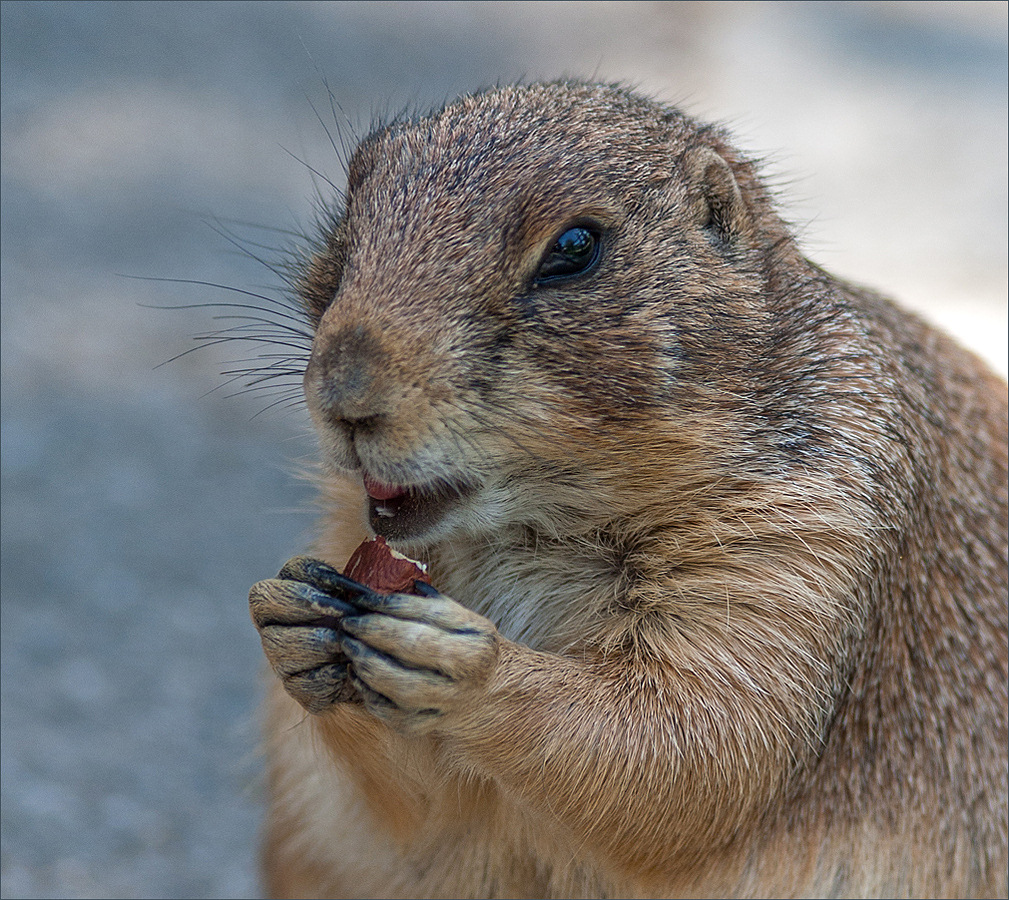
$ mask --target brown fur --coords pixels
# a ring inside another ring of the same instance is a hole
[[[461,674],[433,724],[407,713],[386,721],[366,703],[338,702],[311,717],[275,682],[266,727],[271,783],[264,870],[271,895],[292,897],[1007,896],[1007,387],[968,352],[886,300],[831,277],[803,259],[751,165],[715,130],[618,88],[567,83],[503,88],[459,100],[433,116],[396,122],[366,139],[350,162],[346,209],[304,271],[300,290],[316,336],[305,385],[326,461],[327,521],[316,552],[340,566],[366,532],[358,465],[388,484],[467,484],[463,503],[401,548],[430,563],[434,586],[473,612],[490,638],[477,652],[443,661]],[[577,280],[532,286],[542,256],[566,225],[591,219],[604,230],[599,269]]]

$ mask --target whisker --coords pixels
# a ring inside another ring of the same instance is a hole
[[[247,362],[251,364],[243,368],[231,369],[224,369],[221,374],[227,376],[239,376],[243,375],[248,376],[259,373],[268,373],[270,378],[282,375],[299,376],[303,375],[304,367],[282,366],[278,363],[272,363],[264,367],[255,365],[256,360],[244,360],[238,362]]]
[[[288,361],[292,363],[300,363],[302,368],[304,368],[304,358],[300,356],[293,356],[288,353],[269,353],[264,352],[242,359],[229,360],[226,364],[231,364],[256,360],[269,360]],[[276,364],[272,362],[271,366]]]
[[[281,377],[296,377],[300,379],[303,375],[303,367],[296,368],[289,366],[282,366],[276,363],[265,366],[256,366],[254,360],[249,360],[250,365],[237,368],[222,370],[221,375],[229,377],[246,377],[255,379],[252,383],[259,383],[260,381],[271,380]]]
[[[278,340],[290,340],[291,334],[300,339],[304,339],[305,343],[299,345],[308,348],[313,336],[308,332],[294,326],[287,325],[278,321],[241,316],[222,316],[212,317],[216,321],[224,321],[228,319],[245,320],[245,324],[237,324],[221,328],[211,332],[205,332],[204,335],[215,336],[222,334],[237,332],[248,332],[265,327],[275,329],[274,333],[266,330],[259,332],[265,335],[271,334]],[[236,333],[236,339],[243,336]]]
[[[280,378],[293,378],[297,376],[297,372],[287,369],[279,371],[263,373],[261,370],[251,369],[230,370],[226,370],[221,373],[222,376],[227,377],[232,381],[244,378],[251,379],[246,383],[250,386],[266,386],[268,382],[273,382]]]
[[[236,396],[243,393],[258,391],[263,392],[268,392],[280,390],[286,390],[293,394],[302,394],[302,384],[300,378],[296,382],[282,383],[270,383],[270,379],[262,379],[247,383],[243,390],[230,393],[223,396]],[[243,374],[239,373],[230,376],[224,381],[207,391],[202,396],[208,396],[241,381]],[[229,373],[221,373],[226,376]]]
[[[304,338],[312,338],[309,334],[301,328],[288,325],[280,321],[253,316],[225,315],[213,316],[214,321],[225,321],[230,320],[243,321],[247,324],[231,326],[227,331],[246,329],[266,325],[275,328],[280,332],[292,333]]]
[[[292,409],[302,407],[304,403],[303,397],[299,398],[293,398],[289,397],[276,400],[267,405],[253,416],[253,419],[270,410],[278,408],[285,409]]]
[[[220,225],[229,224],[257,230],[271,232],[301,241],[307,240],[308,237],[301,228],[285,228],[253,221],[214,215],[209,221]],[[262,245],[249,241],[254,246],[259,246],[263,249],[274,250],[278,249],[269,245]],[[247,240],[236,236],[238,240],[243,241]]]
[[[330,85],[327,77],[323,74],[322,81],[329,99],[330,109],[340,142],[343,155],[337,154],[346,171],[351,154],[345,141],[343,129],[341,127],[337,110],[339,110],[356,146],[360,141],[353,123],[346,111],[336,98],[335,94]]]
[[[492,421],[481,414],[487,412],[481,407],[467,407],[465,411],[468,416],[487,431],[501,435],[511,443],[519,450],[532,458],[543,460],[540,455],[535,453],[523,444],[516,436],[499,424]],[[477,438],[471,431],[463,429],[457,422],[453,421],[450,426],[455,437],[459,440],[464,440],[472,450],[479,452],[479,446]]]
[[[286,315],[292,318],[300,318],[292,310],[291,304],[270,296],[245,289],[201,280],[161,277],[143,277],[141,280],[212,288],[237,294],[261,301],[278,308],[278,314]],[[226,301],[209,301],[200,303],[163,305],[157,304],[138,304],[144,308],[171,310],[223,307],[229,305]],[[257,305],[247,305],[251,308],[268,311]],[[122,276],[129,278],[136,278],[139,276]]]
[[[286,280],[284,275],[280,269],[249,249],[251,242],[243,240],[232,234],[215,222],[206,223],[210,229],[227,241],[246,257],[262,265],[282,280]],[[271,248],[261,247],[261,249],[275,249]]]
[[[297,162],[309,171],[313,175],[326,182],[338,198],[342,200],[344,196],[343,190],[339,187],[324,174],[309,163],[295,154],[294,152],[282,147],[281,149]]]
[[[275,347],[288,347],[301,352],[301,356],[290,358],[294,360],[307,358],[308,348],[300,344],[281,340],[275,336],[267,335],[235,335],[219,333],[213,333],[205,335],[196,335],[193,339],[198,342],[196,346],[191,347],[178,353],[155,366],[155,369],[161,368],[190,354],[217,345],[221,345],[237,341],[258,344],[265,344]]]
[[[221,333],[212,333],[205,335],[196,335],[193,339],[200,342],[198,347],[190,348],[186,353],[207,347],[233,342],[244,342],[256,344],[267,344],[279,347],[285,346],[301,350],[308,350],[299,344],[284,341],[276,336],[266,335],[245,334],[241,335]]]
[[[311,338],[311,333],[306,330],[307,326],[304,315],[291,304],[265,294],[211,282],[193,279],[165,278],[150,277],[142,280],[203,287],[225,291],[260,301],[267,306],[256,303],[240,303],[228,301],[206,301],[194,303],[174,304],[137,304],[142,308],[174,311],[179,310],[202,309],[249,309],[297,323],[301,328],[301,333],[307,338]]]
[[[225,394],[226,397],[235,397],[250,394],[280,395],[284,399],[290,399],[300,394],[300,387],[290,384],[275,385],[265,384],[253,384]]]

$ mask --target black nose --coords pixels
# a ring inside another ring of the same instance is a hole
[[[380,340],[368,329],[362,326],[351,326],[330,335],[320,336],[313,350],[306,372],[306,391],[309,402],[326,419],[336,426],[349,431],[373,429],[391,409],[383,375],[387,367],[387,355],[382,349]]]

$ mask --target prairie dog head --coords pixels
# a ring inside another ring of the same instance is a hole
[[[362,475],[374,531],[387,537],[422,544],[464,530],[479,534],[517,523],[567,533],[663,500],[679,482],[690,482],[739,427],[754,363],[767,342],[766,257],[788,241],[748,166],[728,148],[719,132],[619,89],[577,84],[547,84],[504,88],[461,99],[432,116],[394,122],[364,139],[349,163],[346,203],[300,281],[300,294],[316,331],[304,388],[327,464]]]

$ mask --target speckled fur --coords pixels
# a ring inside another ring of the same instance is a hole
[[[886,300],[826,275],[802,257],[753,169],[719,131],[618,88],[567,83],[502,88],[461,99],[432,116],[398,121],[366,138],[350,162],[346,208],[304,270],[300,291],[316,337],[305,386],[330,474],[322,483],[328,511],[317,553],[340,566],[365,532],[358,464],[388,483],[466,483],[473,492],[428,538],[402,548],[430,562],[435,586],[497,626],[496,658],[467,707],[425,733],[400,733],[349,703],[310,717],[276,683],[268,705],[270,801],[264,867],[270,893],[288,897],[1007,896],[1007,386],[951,341]],[[565,225],[588,219],[603,227],[602,264],[582,279],[533,287],[538,262]],[[326,416],[337,399],[380,422],[351,447]]]

